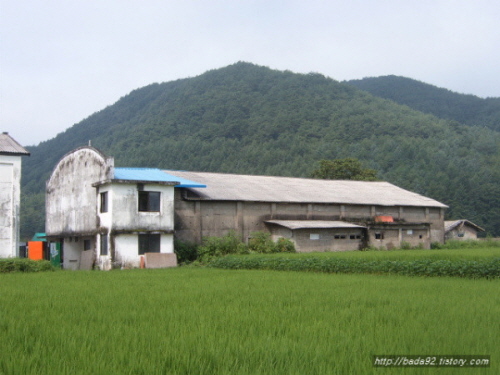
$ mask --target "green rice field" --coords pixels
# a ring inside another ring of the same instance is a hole
[[[181,267],[173,269],[154,270],[92,271],[0,274],[0,374],[257,374],[500,374],[500,280],[470,279],[443,277],[412,277],[385,275],[332,274],[304,272],[245,270],[226,270],[196,267]],[[390,368],[372,367],[372,355],[491,355],[490,368]]]

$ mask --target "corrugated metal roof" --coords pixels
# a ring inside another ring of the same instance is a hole
[[[4,132],[0,134],[0,154],[25,155],[30,155],[30,153],[16,141],[6,132]]]
[[[176,187],[197,188],[204,188],[205,185],[180,177],[169,174],[159,169],[153,168],[114,168],[114,179],[122,180],[135,181],[165,182],[177,182]]]
[[[468,225],[474,228],[479,231],[485,231],[484,229],[475,224],[468,220],[464,219],[459,219],[461,220],[446,221],[444,222],[445,228],[445,232],[448,232],[460,225]]]
[[[293,230],[298,229],[319,229],[342,228],[364,228],[366,227],[346,222],[340,221],[334,221],[312,220],[269,220],[264,223],[276,224]]]
[[[345,180],[328,180],[284,177],[266,176],[239,175],[216,173],[177,171],[166,171],[170,174],[204,184],[208,187],[202,190],[192,189],[203,200],[217,200],[298,203],[322,203],[372,205],[387,206],[410,206],[439,207],[446,208],[447,206],[435,200],[401,188],[387,182],[372,182]]]

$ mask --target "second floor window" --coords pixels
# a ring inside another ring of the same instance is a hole
[[[139,191],[139,199],[138,210],[142,212],[160,212],[160,196],[161,196],[160,192],[143,191]]]
[[[104,192],[100,193],[100,211],[101,213],[108,212],[108,192]]]

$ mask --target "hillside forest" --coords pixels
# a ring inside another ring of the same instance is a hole
[[[400,79],[369,79],[358,82],[339,82],[318,73],[300,74],[240,62],[223,68],[209,71],[199,76],[163,83],[155,83],[135,90],[121,98],[114,104],[95,113],[49,140],[28,148],[32,156],[23,160],[22,199],[22,238],[31,238],[34,232],[44,231],[44,195],[45,183],[55,165],[64,154],[88,143],[115,159],[116,167],[153,167],[184,170],[308,177],[317,168],[320,161],[348,158],[358,158],[365,167],[375,171],[377,178],[437,200],[449,206],[445,216],[449,219],[468,219],[485,229],[487,235],[500,236],[500,98],[483,99],[454,93],[412,80],[402,79],[405,85],[399,85]],[[437,105],[439,96],[450,105]]]

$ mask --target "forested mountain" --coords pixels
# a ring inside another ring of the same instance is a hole
[[[463,124],[474,126],[484,126],[494,130],[500,131],[500,98],[480,98],[476,96],[456,93],[449,90],[407,78],[392,75],[358,80],[346,81],[346,83],[368,92],[376,96],[391,100],[422,112],[434,115],[440,118],[454,120]]]
[[[308,176],[320,160],[352,157],[360,159],[366,167],[377,170],[379,178],[438,200],[450,206],[446,213],[449,218],[466,218],[487,229],[489,234],[500,236],[500,133],[490,129],[463,125],[455,121],[441,119],[371,95],[354,87],[317,74],[300,74],[276,70],[241,62],[221,69],[209,71],[197,77],[151,85],[135,90],[112,105],[94,114],[50,140],[29,148],[32,157],[23,160],[23,236],[31,236],[33,232],[43,230],[43,210],[45,182],[58,160],[66,153],[91,141],[93,146],[115,158],[116,167],[154,167],[174,169],[291,176]]]

